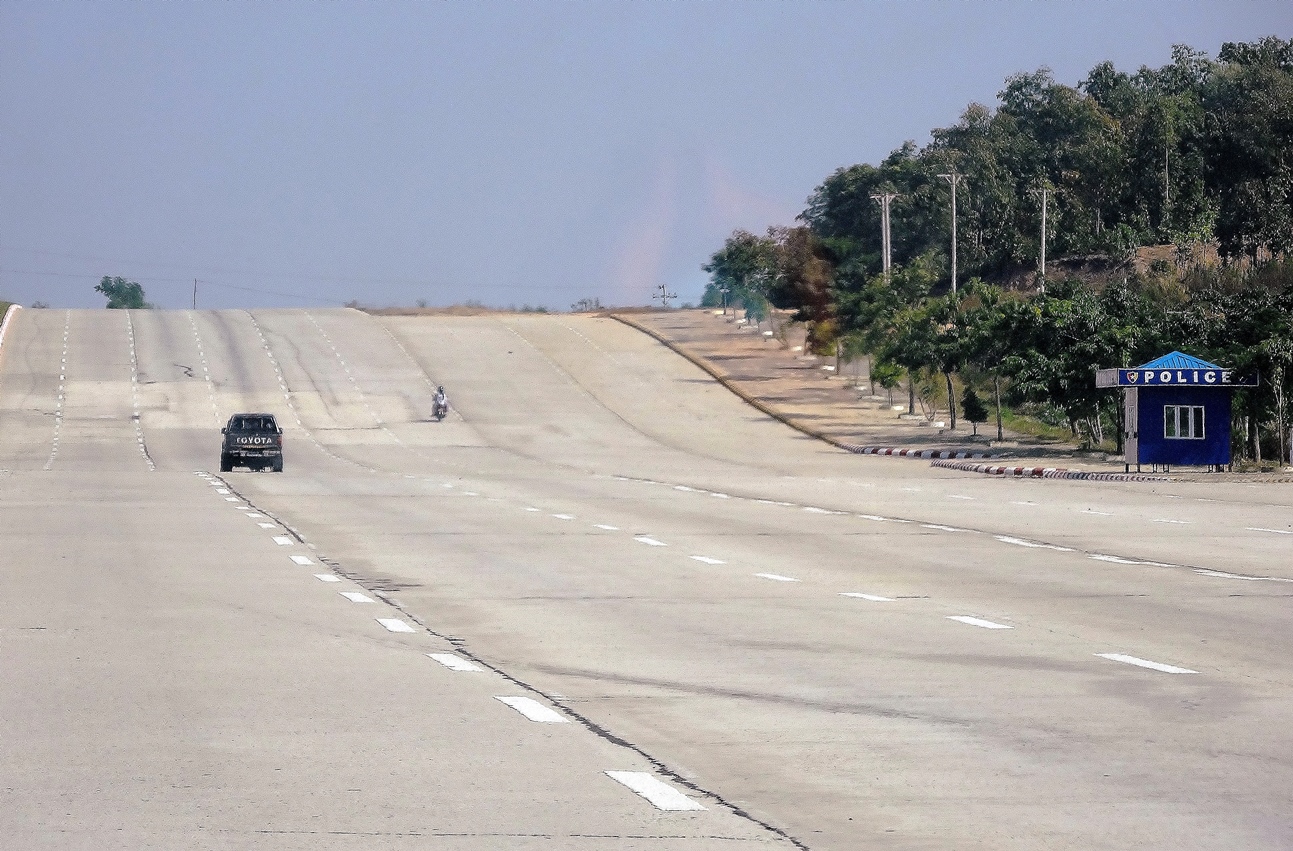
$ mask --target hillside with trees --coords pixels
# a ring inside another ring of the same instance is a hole
[[[702,268],[711,275],[703,304],[736,303],[760,317],[770,306],[789,310],[808,329],[808,346],[819,354],[869,354],[876,372],[905,370],[908,387],[946,408],[955,429],[957,398],[972,389],[999,410],[1003,405],[1069,431],[1092,446],[1118,441],[1120,405],[1111,391],[1094,388],[1095,368],[1135,365],[1177,348],[1263,378],[1260,387],[1236,396],[1236,457],[1287,459],[1289,452],[1285,375],[1293,365],[1293,108],[1293,42],[1271,37],[1252,43],[1225,43],[1216,58],[1185,46],[1174,46],[1170,65],[1128,73],[1102,62],[1075,86],[1057,83],[1048,69],[1008,77],[995,108],[971,103],[954,125],[933,130],[924,148],[907,141],[879,163],[841,167],[816,187],[795,225],[771,228],[764,236],[736,230]],[[884,271],[883,204],[888,194],[891,269]],[[952,184],[956,184],[956,280],[952,262]]]

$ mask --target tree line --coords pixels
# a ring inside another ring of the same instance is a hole
[[[934,129],[924,148],[908,141],[879,163],[840,167],[815,189],[795,224],[756,234],[738,229],[702,268],[711,275],[703,304],[739,303],[758,321],[773,307],[789,310],[807,329],[807,348],[819,354],[870,354],[873,378],[892,388],[905,373],[912,410],[919,393],[943,403],[955,429],[958,388],[991,396],[999,415],[1003,405],[1021,408],[1096,444],[1121,437],[1119,405],[1111,392],[1093,387],[1096,368],[1137,365],[1173,349],[1185,349],[1231,368],[1262,373],[1262,385],[1238,395],[1235,410],[1240,453],[1288,458],[1285,376],[1293,356],[1293,242],[1293,42],[1269,36],[1254,43],[1225,43],[1215,59],[1186,45],[1173,47],[1171,64],[1127,73],[1101,62],[1076,87],[1055,82],[1048,68],[1007,77],[995,109],[972,103],[952,127]],[[1171,258],[1136,273],[1129,263],[1141,246],[1171,246]],[[1122,273],[1095,280],[1062,274],[1077,261]],[[890,195],[890,269],[885,272],[881,195]],[[957,280],[952,280],[952,180],[957,181]],[[1042,195],[1046,200],[1045,245],[1042,224]]]

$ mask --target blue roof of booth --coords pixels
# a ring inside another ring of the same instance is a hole
[[[1197,369],[1220,370],[1219,366],[1196,357],[1177,351],[1172,352],[1140,366],[1135,369],[1155,370],[1160,369]]]

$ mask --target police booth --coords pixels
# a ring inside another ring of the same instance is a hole
[[[1256,386],[1256,379],[1241,379],[1230,370],[1180,352],[1174,352],[1135,368],[1097,370],[1096,387],[1119,387],[1124,389],[1124,424],[1125,470],[1135,463],[1138,471],[1144,465],[1224,466],[1231,462],[1231,400],[1233,387]]]

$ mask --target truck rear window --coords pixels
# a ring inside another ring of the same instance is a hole
[[[252,431],[256,432],[271,431],[276,431],[276,424],[272,417],[241,417],[234,420],[232,429],[236,431]]]

